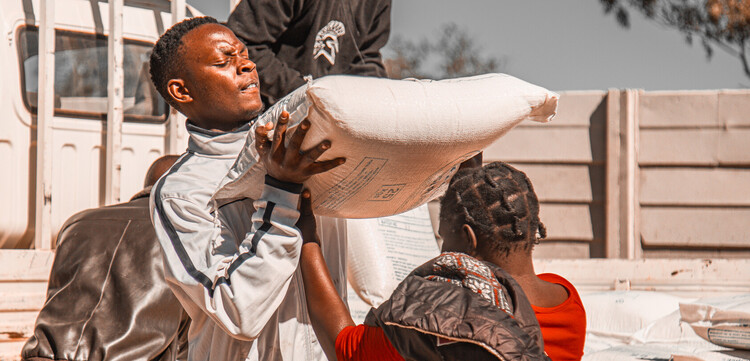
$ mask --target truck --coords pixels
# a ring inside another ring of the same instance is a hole
[[[1,98],[0,164],[4,165],[0,183],[0,260],[0,359],[16,359],[43,302],[37,295],[44,294],[46,281],[53,257],[57,232],[68,217],[82,210],[125,201],[141,189],[144,176],[151,162],[164,154],[179,154],[185,149],[187,141],[183,117],[169,109],[151,84],[148,69],[149,54],[160,34],[183,17],[202,14],[182,0],[122,0],[100,1],[76,0],[13,0],[0,3],[0,28],[4,34],[0,50],[0,70],[4,84]]]
[[[650,92],[634,89],[561,92],[558,116],[548,125],[523,124],[485,150],[485,161],[505,160],[529,174],[541,201],[541,217],[550,234],[535,250],[537,272],[556,272],[568,278],[583,294],[613,290],[657,291],[687,297],[736,295],[750,292],[750,192],[746,191],[750,178],[750,90]],[[0,48],[0,71],[4,84],[0,101],[0,205],[0,360],[17,360],[22,346],[32,333],[36,316],[43,305],[58,231],[67,218],[84,209],[123,202],[140,190],[148,164],[164,154],[181,154],[188,144],[183,117],[166,105],[149,82],[148,56],[153,43],[170,25],[187,16],[201,15],[182,0],[10,0],[0,3],[0,27],[4,35]],[[435,202],[429,204],[434,226],[438,222]]]

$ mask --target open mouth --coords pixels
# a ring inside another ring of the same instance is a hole
[[[242,92],[249,91],[256,89],[257,89],[258,85],[257,82],[251,82],[245,85],[240,89]]]

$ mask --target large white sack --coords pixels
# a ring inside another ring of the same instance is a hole
[[[581,295],[582,301],[586,310],[587,326],[587,344],[589,338],[596,340],[600,343],[605,344],[604,340],[610,340],[613,345],[618,343],[625,344],[630,343],[635,333],[653,322],[662,318],[677,310],[680,302],[686,302],[691,300],[659,292],[641,291],[608,291]]]
[[[372,307],[377,307],[388,298],[401,281],[416,267],[439,255],[439,251],[432,226],[427,205],[423,205],[414,209],[398,215],[373,219],[347,219],[346,229],[348,242],[347,271],[348,281],[359,298]]]
[[[707,344],[696,344],[688,342],[676,343],[678,344],[666,343],[660,343],[619,346],[600,351],[584,354],[582,361],[642,361],[646,360],[673,361],[741,361],[750,359],[750,352],[736,351],[727,348],[709,347],[710,348],[703,347]]]
[[[713,345],[698,336],[688,324],[681,321],[679,310],[676,310],[670,314],[650,323],[646,326],[633,334],[630,344],[661,343],[689,343],[698,345],[703,344],[705,348],[709,349]]]
[[[739,349],[750,350],[750,293],[731,297],[701,299],[692,303],[683,303],[679,305],[681,320],[688,323],[699,336],[712,343],[717,345]]]
[[[290,135],[301,120],[308,117],[313,124],[303,145],[304,150],[325,139],[332,140],[332,146],[320,160],[347,157],[347,163],[333,170],[310,178],[305,184],[313,193],[313,206],[316,214],[344,218],[365,218],[386,216],[400,213],[425,203],[443,192],[460,163],[481,151],[524,119],[546,122],[556,113],[558,94],[505,74],[488,74],[473,77],[437,81],[425,80],[397,80],[339,75],[320,78],[288,95],[261,116],[253,127],[276,121],[283,109],[291,113]],[[258,199],[265,171],[257,156],[254,146],[254,131],[251,131],[244,149],[214,195],[218,205],[243,197]]]

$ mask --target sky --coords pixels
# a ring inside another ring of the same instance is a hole
[[[681,90],[750,88],[750,79],[743,74],[740,61],[717,48],[709,61],[699,41],[690,46],[678,31],[661,26],[646,19],[638,13],[631,12],[631,29],[621,28],[610,14],[605,16],[598,0],[514,0],[510,1],[482,0],[392,0],[392,14],[391,39],[397,36],[410,40],[437,39],[442,25],[453,23],[464,29],[473,39],[484,55],[504,59],[506,64],[500,71],[553,90],[597,90],[633,88],[648,90]],[[206,14],[225,21],[229,11],[229,0],[188,0],[187,2]],[[391,55],[387,45],[383,52],[385,56]]]

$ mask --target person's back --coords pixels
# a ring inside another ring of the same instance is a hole
[[[346,74],[381,77],[386,76],[380,50],[387,42],[390,30],[390,12],[391,0],[348,0],[344,1],[330,0],[301,1],[295,0],[242,0],[227,19],[227,25],[247,44],[250,56],[258,65],[264,100],[272,104],[304,83],[303,76],[311,75],[315,78],[332,74]]]
[[[535,275],[532,259],[533,246],[546,236],[546,229],[539,219],[539,203],[530,180],[524,173],[504,163],[496,162],[480,168],[471,168],[460,171],[452,180],[449,188],[441,202],[440,233],[443,239],[442,250],[463,252],[499,266],[508,273],[518,282],[528,298],[539,321],[547,353],[553,361],[580,360],[583,354],[586,321],[584,307],[573,285],[561,276],[549,274]]]
[[[329,359],[361,361],[368,360],[519,360],[545,360],[541,332],[533,311],[520,286],[505,272],[494,264],[483,262],[462,253],[445,253],[412,271],[394,291],[390,298],[368,314],[364,325],[354,325],[345,305],[335,292],[316,238],[315,226],[309,194],[303,194],[301,208],[302,216],[298,224],[304,239],[300,264],[305,285],[308,308],[316,333]]]
[[[161,250],[150,221],[149,194],[151,184],[159,177],[150,170],[145,189],[125,203],[83,211],[69,218],[58,235],[58,245],[50,275],[46,301],[37,319],[33,335],[23,347],[22,356],[24,360],[166,360],[185,359],[187,348],[187,330],[189,319],[165,282]],[[175,158],[167,157],[158,159],[150,169],[160,168],[162,172],[172,165]]]
[[[539,218],[539,204],[531,183],[524,173],[504,163],[496,162],[480,168],[481,156],[464,163],[451,182],[441,201],[439,234],[443,240],[441,256],[418,268],[402,282],[387,301],[369,314],[365,325],[355,326],[341,300],[336,297],[315,239],[310,199],[303,198],[301,208],[303,215],[298,224],[305,238],[301,261],[307,296],[308,307],[319,338],[330,359],[336,356],[341,360],[384,360],[457,358],[482,359],[495,357],[514,360],[543,359],[541,335],[543,339],[543,350],[554,361],[581,360],[585,335],[585,311],[574,287],[558,275],[535,275],[531,255],[533,246],[546,236],[546,230]],[[461,348],[458,353],[446,356],[446,346],[462,340],[485,346],[486,351],[492,350],[493,341],[501,340],[500,347],[483,354],[475,348]],[[487,338],[473,331],[491,329],[496,338]],[[467,307],[476,301],[490,307],[480,311]],[[453,328],[478,318],[483,322],[466,327]],[[538,318],[530,322],[523,311],[524,307]],[[515,327],[506,321],[508,313],[514,315]],[[439,284],[433,281],[444,281],[445,287],[432,292]],[[465,352],[479,352],[469,357]],[[540,348],[533,348],[536,339]]]

